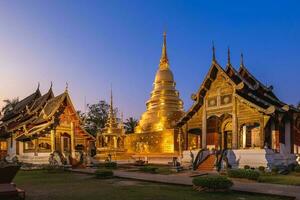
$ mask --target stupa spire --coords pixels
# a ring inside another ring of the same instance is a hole
[[[109,110],[108,117],[106,125],[107,128],[112,128],[116,126],[116,120],[114,112],[113,101],[113,93],[112,88],[111,86],[110,97],[110,101]]]
[[[110,94],[111,92],[110,97],[110,118],[112,119],[114,117],[113,110],[113,97],[112,86],[111,89]]]
[[[163,42],[162,51],[159,67],[161,69],[168,69],[169,67],[169,63],[167,53],[166,38],[166,32],[164,32],[163,35]]]

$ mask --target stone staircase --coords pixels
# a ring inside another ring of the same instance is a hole
[[[47,155],[43,156],[25,156],[23,155],[18,157],[20,162],[26,163],[37,164],[49,164],[49,155],[45,156]]]
[[[213,154],[209,155],[208,156],[199,166],[197,170],[198,171],[214,171],[215,167],[216,156]]]

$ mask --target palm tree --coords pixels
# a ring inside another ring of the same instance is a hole
[[[2,107],[2,112],[4,116],[8,111],[9,111],[13,110],[16,105],[18,104],[19,100],[18,98],[15,98],[11,99],[6,99],[2,101],[5,103],[5,104],[3,108]]]
[[[125,129],[127,134],[135,132],[134,131],[134,130],[138,123],[138,120],[133,118],[134,117],[131,117],[125,120],[127,121],[124,123]]]

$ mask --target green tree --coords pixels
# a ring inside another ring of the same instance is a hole
[[[124,127],[126,131],[127,134],[132,133],[133,133],[135,128],[138,124],[138,120],[133,118],[134,117],[129,117],[131,118],[126,119],[126,122],[124,122]]]
[[[3,115],[4,115],[8,112],[14,109],[17,104],[19,103],[19,99],[18,98],[15,98],[11,99],[6,99],[2,101],[5,103],[5,104],[2,109],[2,111],[1,109]]]
[[[110,105],[106,102],[107,101],[102,100],[101,101],[95,104],[87,105],[88,107],[88,109],[87,113],[78,112],[80,113],[78,113],[82,120],[83,120],[85,129],[91,134],[95,136],[99,132],[105,127],[106,122],[108,118]],[[116,115],[118,111],[116,107],[114,110],[114,114]]]

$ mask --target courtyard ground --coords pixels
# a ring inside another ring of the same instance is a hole
[[[67,199],[78,200],[84,199],[95,200],[120,200],[153,200],[195,200],[209,200],[207,199],[221,200],[278,200],[283,198],[271,196],[234,192],[224,193],[216,193],[197,192],[188,186],[179,186],[162,184],[145,182],[123,179],[112,179],[104,180],[96,179],[90,175],[67,172],[55,173],[49,173],[45,171],[20,171],[17,175],[14,181],[18,186],[26,191],[26,200],[63,200]]]

